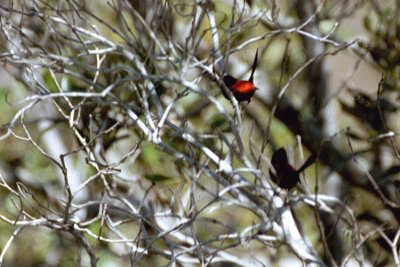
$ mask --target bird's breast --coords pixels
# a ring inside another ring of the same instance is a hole
[[[244,94],[254,91],[255,89],[254,83],[248,81],[244,81],[240,80],[241,81],[237,81],[230,89],[233,91]]]

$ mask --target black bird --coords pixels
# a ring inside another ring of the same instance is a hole
[[[300,178],[299,174],[316,161],[316,154],[312,154],[301,167],[297,170],[289,164],[286,152],[283,147],[275,152],[272,157],[271,161],[272,165],[275,170],[275,175],[270,169],[270,175],[272,180],[280,187],[289,190],[296,186],[297,183],[300,182]]]

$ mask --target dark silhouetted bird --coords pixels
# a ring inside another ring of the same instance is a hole
[[[270,175],[272,180],[280,187],[289,190],[296,186],[297,183],[300,182],[300,178],[299,174],[316,161],[316,154],[312,154],[301,167],[297,170],[289,164],[286,152],[284,148],[280,148],[272,155],[271,163],[275,171],[275,175],[270,169]]]

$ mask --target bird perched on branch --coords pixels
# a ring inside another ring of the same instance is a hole
[[[255,70],[257,66],[258,56],[258,49],[257,49],[253,63],[250,77],[248,81],[243,80],[239,80],[230,75],[226,75],[222,78],[225,84],[233,94],[233,95],[239,103],[241,101],[246,101],[250,102],[251,97],[254,95],[256,88],[253,82],[253,78]],[[221,90],[225,98],[229,99],[229,97],[225,90]]]
[[[280,148],[272,155],[271,163],[275,171],[275,173],[270,169],[270,175],[272,180],[280,187],[289,190],[296,186],[299,181],[300,183],[300,178],[299,174],[316,161],[316,154],[312,154],[301,167],[297,170],[289,164],[286,152],[284,148]]]

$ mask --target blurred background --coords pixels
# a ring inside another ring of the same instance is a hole
[[[324,266],[399,266],[400,178],[398,95],[400,84],[400,2],[393,0],[322,1],[226,0],[213,1],[133,0],[96,1],[33,1],[0,1],[0,204],[0,262],[5,266],[278,266],[303,266],[311,262]],[[317,162],[301,176],[301,185],[290,191],[279,190],[269,177],[271,155],[280,147],[285,147],[291,164],[298,168],[311,153],[317,154]],[[221,95],[223,76],[228,73],[240,79],[248,79],[256,49],[259,53],[254,83],[258,89],[250,102],[232,102]],[[284,210],[290,213],[295,223],[289,227],[283,218]],[[291,236],[294,232],[299,233],[300,241]]]

